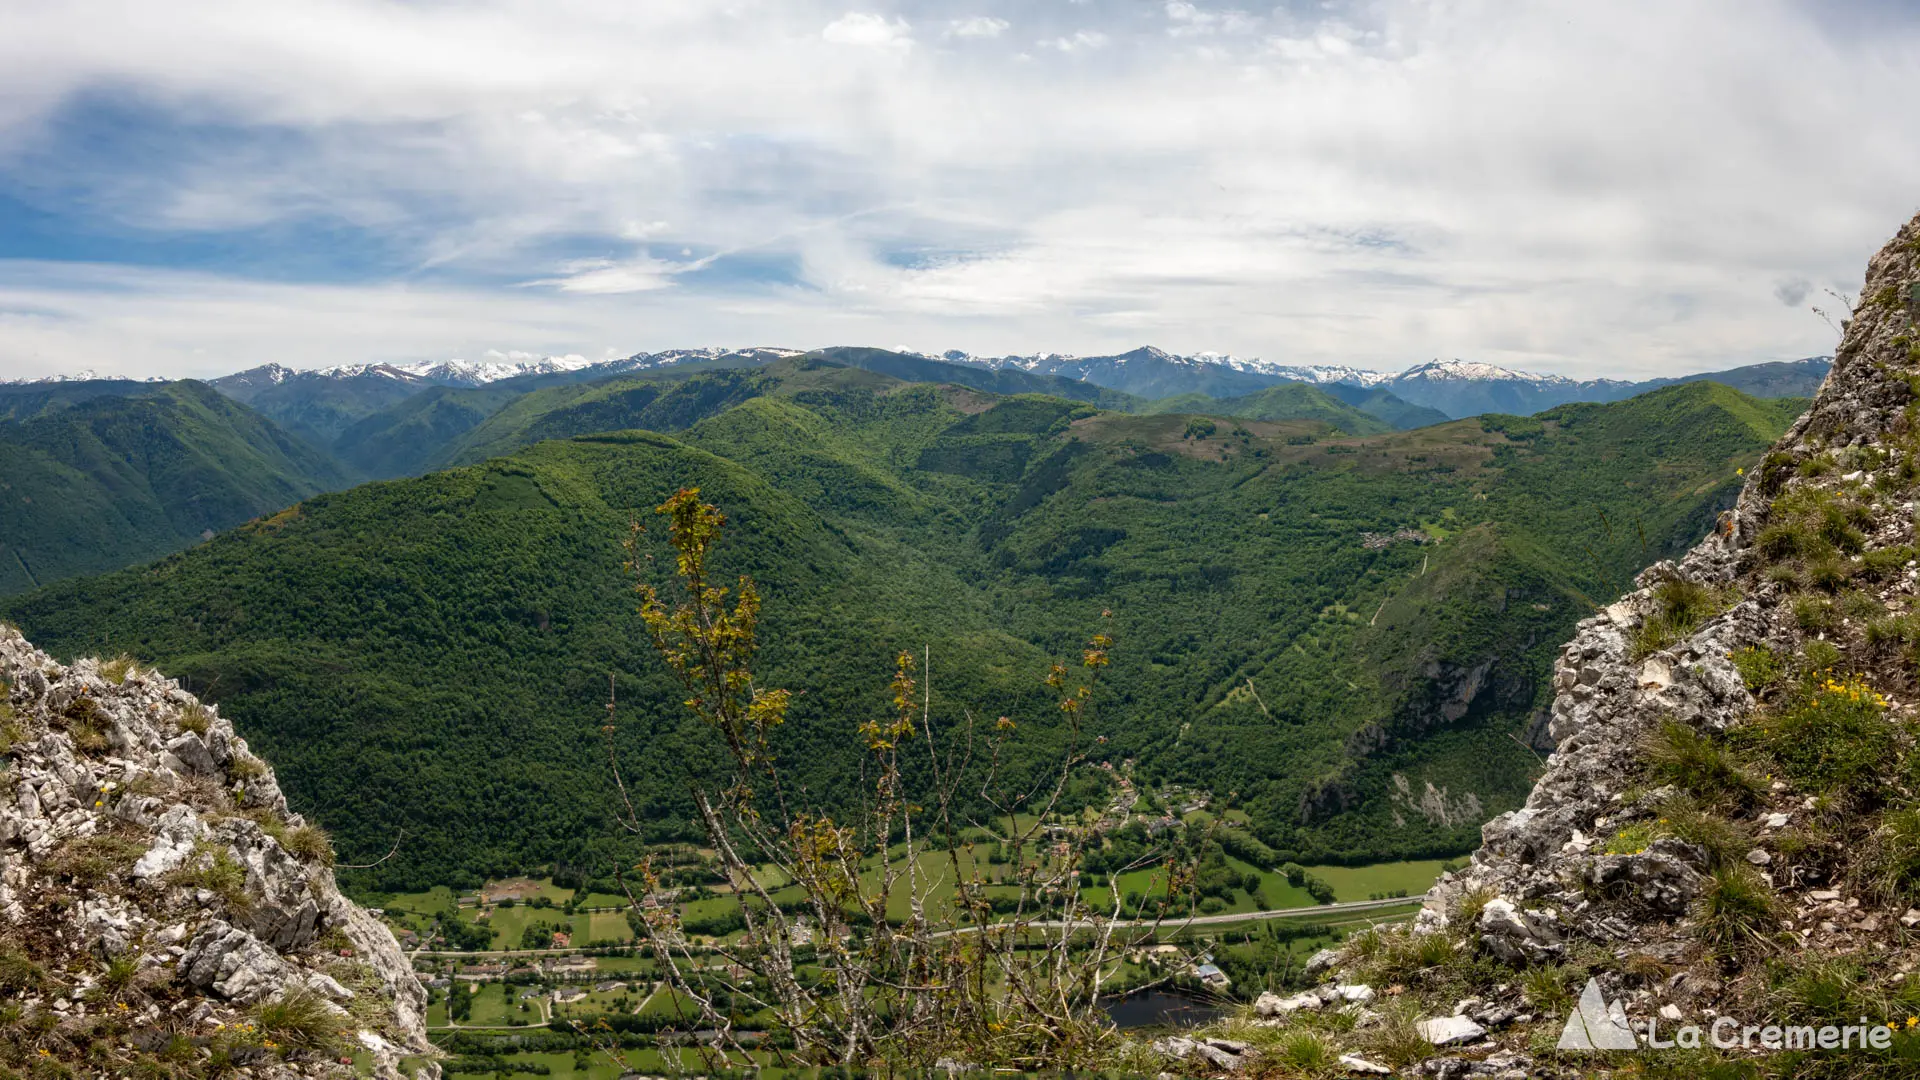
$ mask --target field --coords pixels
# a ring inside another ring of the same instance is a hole
[[[647,1000],[652,988],[650,983],[645,981],[635,981],[616,989],[603,992],[590,992],[584,997],[571,1001],[555,1003],[554,1012],[555,1017],[578,1017],[609,1013],[622,1013],[633,1012]]]
[[[597,971],[609,977],[618,978],[641,977],[652,977],[654,970],[654,964],[652,960],[640,957],[618,957],[602,956],[596,958]]]
[[[1418,897],[1428,889],[1441,873],[1442,860],[1419,860],[1380,863],[1357,867],[1325,866],[1309,868],[1311,872],[1333,887],[1338,901],[1364,900],[1377,893],[1384,894],[1402,890],[1410,897]]]
[[[544,898],[559,906],[571,897],[573,891],[556,886],[550,880],[518,877],[488,883],[480,893],[486,903],[496,903],[510,897],[521,904],[539,898]]]
[[[632,941],[634,936],[622,911],[583,912],[568,917],[559,907],[543,908],[517,903],[510,907],[493,907],[486,923],[494,932],[492,949],[518,951],[524,927],[537,922],[556,923],[568,929],[574,948],[596,941]],[[1361,901],[1399,891],[1416,900],[1440,874],[1441,860],[1389,862],[1356,867],[1322,866],[1306,868],[1334,888],[1336,902]],[[1230,857],[1227,864],[1240,875],[1256,874],[1260,879],[1259,898],[1244,889],[1234,889],[1230,903],[1208,903],[1200,915],[1236,914],[1313,907],[1315,902],[1304,889],[1289,884],[1283,875]],[[928,913],[937,918],[954,895],[954,867],[945,852],[925,851],[918,856],[921,891]],[[414,912],[442,912],[454,902],[451,891],[444,888],[384,898],[389,921],[423,931],[430,919]],[[1118,875],[1119,889],[1145,897],[1165,895],[1166,874],[1151,867]],[[691,921],[725,915],[735,909],[733,900],[723,896],[681,904],[681,917]],[[903,871],[888,904],[889,918],[905,920],[912,911]],[[1111,893],[1105,885],[1082,889],[1082,899],[1096,914],[1110,910]],[[979,869],[994,881],[1006,877],[1009,866],[982,863]],[[538,880],[538,894],[565,900],[569,893]],[[799,899],[798,889],[775,889],[776,901]],[[975,863],[973,854],[960,855],[961,874],[972,873]],[[761,882],[772,886],[779,879],[769,867],[760,869]],[[868,869],[861,879],[870,888],[878,885],[878,870]],[[472,921],[475,910],[459,909],[460,918]]]
[[[495,983],[485,985],[475,994],[471,1016],[465,1026],[508,1026],[516,1020],[524,1024],[539,1024],[543,1019],[538,1005],[530,1001],[522,1002],[517,998],[525,988]]]
[[[473,1072],[447,1072],[448,1077],[491,1077],[504,1076],[512,1079],[543,1077],[553,1080],[615,1080],[631,1071],[649,1075],[692,1075],[701,1072],[699,1057],[675,1054],[678,1063],[670,1063],[661,1051],[653,1049],[616,1050],[619,1064],[615,1064],[605,1052],[593,1053],[585,1070],[576,1070],[574,1055],[564,1054],[519,1052],[502,1058],[510,1066],[525,1065],[528,1070],[497,1073],[491,1068]],[[788,1075],[786,1070],[766,1069],[759,1074],[768,1079]]]
[[[490,948],[497,950],[519,950],[523,932],[529,924],[541,922],[557,925],[570,934],[573,947],[582,947],[592,942],[630,942],[634,936],[624,916],[625,898],[599,892],[586,897],[582,908],[608,908],[617,910],[583,911],[568,916],[561,907],[574,893],[545,879],[520,878],[490,883],[476,893],[486,897],[512,897],[515,901],[510,907],[494,904],[484,909],[488,914],[484,924],[494,933]],[[420,892],[366,896],[364,901],[383,910],[390,925],[425,933],[435,919],[452,910],[465,922],[474,923],[482,909],[456,906],[458,897],[450,887],[440,886]],[[554,906],[540,907],[526,901],[542,897]]]

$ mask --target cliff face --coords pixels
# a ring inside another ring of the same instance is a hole
[[[370,1057],[378,1075],[397,1076],[400,1055],[430,1053],[423,1022],[425,995],[389,931],[337,891],[326,836],[290,811],[272,772],[220,716],[167,679],[124,662],[59,664],[0,624],[0,945],[0,1074],[197,1076],[227,1073],[267,1076],[351,1075],[343,1059]]]
[[[1826,382],[1810,408],[1747,480],[1737,507],[1679,563],[1661,562],[1640,575],[1638,590],[1582,623],[1558,660],[1549,732],[1557,748],[1525,806],[1489,821],[1469,869],[1441,881],[1426,899],[1422,926],[1444,927],[1458,898],[1480,889],[1517,902],[1553,897],[1577,912],[1606,906],[1594,896],[1596,883],[1632,882],[1642,902],[1680,916],[1706,883],[1713,852],[1685,837],[1653,835],[1644,853],[1607,853],[1605,840],[1636,823],[1659,826],[1658,807],[1684,797],[1747,831],[1755,846],[1739,854],[1760,878],[1788,898],[1800,886],[1865,884],[1873,872],[1861,859],[1805,858],[1800,830],[1817,828],[1824,848],[1920,795],[1902,767],[1913,746],[1920,609],[1916,604],[1915,496],[1920,484],[1920,330],[1915,330],[1915,283],[1920,281],[1920,217],[1871,259],[1863,296]],[[1582,929],[1656,937],[1670,928],[1655,920],[1614,919]],[[1860,719],[1823,716],[1836,699],[1865,695]],[[1793,852],[1779,867],[1768,843],[1784,836]],[[1696,774],[1723,766],[1742,774],[1709,781]],[[1906,894],[1882,881],[1877,898],[1893,903]],[[1847,761],[1850,748],[1877,750],[1878,760]]]
[[[1394,984],[1398,1011],[1369,1009],[1341,1044],[1426,1075],[1584,1076],[1729,1059],[1740,1075],[1920,1075],[1920,988],[1908,973],[1920,966],[1920,694],[1920,552],[1914,532],[1920,476],[1920,217],[1870,260],[1861,301],[1818,398],[1747,480],[1738,503],[1683,560],[1651,566],[1631,593],[1581,624],[1557,662],[1549,732],[1556,747],[1524,807],[1489,821],[1469,866],[1435,884],[1411,930],[1362,935],[1328,963],[1342,984]],[[1762,1045],[1653,1054],[1633,1065],[1555,1046],[1588,978],[1599,986],[1602,1010],[1646,1044],[1649,1021],[1664,1033],[1730,1016],[1752,1024],[1895,1025],[1874,1037],[1892,1046],[1844,1055]],[[1263,1003],[1263,1013],[1298,1013],[1303,998]],[[1398,1042],[1385,1035],[1397,1015],[1414,1034]]]

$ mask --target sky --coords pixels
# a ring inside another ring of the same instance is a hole
[[[526,353],[610,357],[677,347],[858,344],[932,351],[1107,353],[1139,346],[1386,369],[1452,357],[1579,376],[1650,377],[1826,353],[1868,257],[1920,204],[1920,7],[1894,2],[1429,0],[1231,6],[1192,0],[411,0],[12,0],[0,5],[0,380],[75,372],[208,377],[272,361],[296,367]]]

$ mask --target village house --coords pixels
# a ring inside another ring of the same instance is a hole
[[[592,957],[575,955],[548,960],[545,966],[549,973],[562,977],[591,973],[598,969]]]

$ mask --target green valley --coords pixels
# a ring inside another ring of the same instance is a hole
[[[264,418],[195,381],[157,385],[100,381],[85,383],[0,387],[0,595],[16,593],[78,574],[96,573],[159,556],[318,492],[343,486],[355,479],[352,471],[285,433]]]
[[[1645,564],[1689,545],[1730,501],[1739,477],[1804,405],[1693,382],[1610,405],[1567,405],[1530,418],[1491,416],[1398,432],[1328,397],[1371,429],[1348,433],[1335,416],[1271,418],[1104,412],[1105,403],[1034,394],[1018,378],[980,387],[924,382],[815,355],[758,367],[547,388],[495,408],[438,453],[463,467],[317,496],[146,567],[64,583],[5,602],[0,612],[60,654],[127,652],[179,676],[220,706],[275,765],[291,799],[335,833],[344,862],[372,862],[403,837],[392,860],[341,875],[361,888],[418,889],[559,866],[598,867],[637,844],[693,840],[686,791],[717,765],[637,626],[620,544],[636,521],[648,580],[667,577],[653,508],[680,487],[696,487],[730,517],[719,568],[755,578],[766,597],[760,677],[798,695],[776,751],[824,802],[849,797],[860,782],[853,728],[884,711],[893,655],[926,649],[937,726],[1005,715],[1019,723],[1016,770],[1058,758],[1061,734],[1041,675],[1098,628],[1118,639],[1089,721],[1102,760],[1131,766],[1144,783],[1201,787],[1246,822],[1235,855],[1261,867],[1447,857],[1470,847],[1488,813],[1515,804],[1528,787],[1550,653],[1574,623]],[[646,834],[617,836],[602,732],[612,688],[614,748],[633,770]]]

